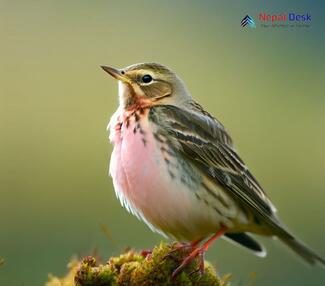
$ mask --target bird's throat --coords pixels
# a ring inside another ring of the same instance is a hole
[[[119,82],[119,98],[120,106],[124,109],[122,110],[130,111],[142,109],[145,109],[151,106],[152,106],[152,102],[143,95],[140,89],[136,86],[132,86],[131,84]]]

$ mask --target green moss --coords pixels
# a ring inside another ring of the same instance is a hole
[[[227,279],[221,279],[216,275],[216,271],[210,263],[205,262],[205,271],[203,275],[199,275],[197,271],[198,266],[197,261],[190,263],[176,278],[172,278],[171,274],[189,252],[176,250],[171,257],[166,255],[175,248],[175,244],[169,245],[162,243],[153,249],[152,253],[145,257],[131,250],[117,257],[111,257],[106,264],[97,265],[95,258],[91,257],[86,257],[79,263],[78,267],[73,269],[74,273],[74,282],[76,286],[149,286],[153,285],[158,286],[171,286],[175,285],[180,286],[227,286]],[[55,286],[60,284],[51,284],[51,279],[45,286]],[[64,284],[60,279],[62,286],[74,284]],[[59,278],[52,277],[52,282]]]
[[[91,257],[87,257],[82,260],[79,268],[76,273],[75,278],[74,276],[75,285],[89,286],[96,285],[101,286],[110,285],[114,286],[119,284],[116,283],[117,272],[114,268],[112,264],[101,265],[97,266],[95,258]]]

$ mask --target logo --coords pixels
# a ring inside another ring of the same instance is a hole
[[[299,22],[311,22],[311,16],[309,13],[303,14],[292,13],[274,14],[268,14],[264,12],[259,14],[258,18],[260,21],[267,22],[271,21],[272,22],[285,22],[289,21],[294,22],[292,21]]]
[[[256,23],[259,27],[264,28],[299,28],[303,27],[307,28],[311,27],[312,17],[310,13],[301,13],[291,12],[274,14],[270,14],[266,12],[260,12],[255,16],[256,22],[250,15],[246,15],[241,21],[241,26],[244,27],[256,28]]]
[[[242,27],[246,27],[247,26],[251,28],[255,28],[256,27],[254,19],[251,16],[247,15],[241,20],[241,25]]]

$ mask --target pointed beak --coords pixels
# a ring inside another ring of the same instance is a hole
[[[131,83],[130,79],[125,75],[124,74],[121,70],[112,67],[106,66],[101,66],[102,69],[116,79],[126,83]]]

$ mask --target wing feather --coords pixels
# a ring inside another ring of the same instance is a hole
[[[198,104],[191,104],[190,109],[184,109],[168,105],[155,106],[151,108],[150,116],[153,121],[160,119],[158,124],[163,124],[163,128],[168,134],[169,139],[174,143],[179,152],[219,185],[223,186],[225,190],[241,204],[244,204],[253,214],[263,218],[264,221],[274,226],[278,226],[279,222],[275,214],[276,210],[263,189],[248,169],[233,147],[231,138],[221,124],[209,114],[198,107]],[[155,117],[155,113],[160,114]]]

